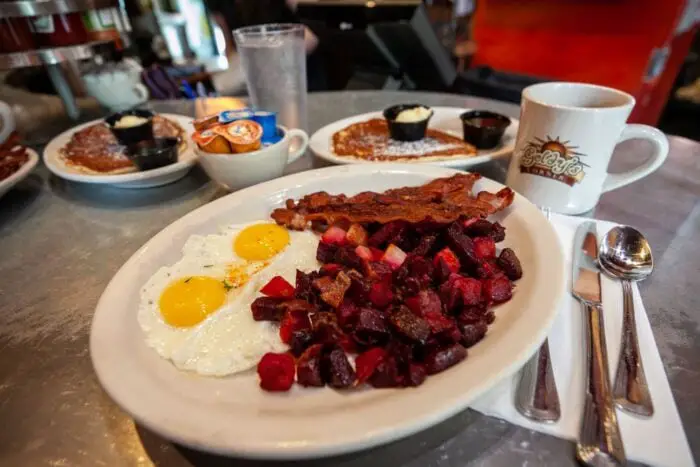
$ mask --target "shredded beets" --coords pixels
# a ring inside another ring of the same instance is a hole
[[[352,385],[356,379],[356,375],[343,349],[339,346],[335,346],[326,351],[322,352],[321,363],[321,372],[323,381],[333,388],[346,388]]]
[[[469,348],[478,342],[483,339],[487,332],[488,328],[487,324],[484,322],[479,322],[474,324],[468,324],[462,325],[461,330],[461,343],[465,348]]]
[[[381,282],[375,282],[371,284],[369,295],[369,300],[373,306],[379,309],[385,309],[392,302],[394,295],[391,289],[391,284],[385,281]]]
[[[404,299],[404,302],[412,312],[418,316],[425,318],[427,316],[433,314],[441,314],[442,308],[442,303],[438,295],[434,290],[426,289],[421,291],[415,296]]]
[[[419,242],[417,246],[410,252],[417,256],[428,256],[433,250],[436,245],[438,236],[435,234],[429,234],[422,237]]]
[[[393,271],[389,265],[383,262],[379,261],[374,261],[367,264],[365,268],[365,274],[368,279],[375,281],[391,281]]]
[[[254,320],[259,321],[280,321],[284,314],[284,309],[282,306],[284,299],[269,297],[258,297],[251,303],[251,309]]]
[[[319,262],[324,263],[331,263],[335,261],[336,254],[340,247],[336,245],[331,243],[319,242],[316,254],[316,258]]]
[[[445,282],[454,271],[452,266],[443,258],[436,258],[435,267],[435,279],[437,284],[441,284]]]
[[[394,221],[383,225],[369,237],[367,245],[382,249],[386,248],[390,243],[394,243],[394,239],[401,235],[407,227],[407,223],[403,221]]]
[[[401,381],[399,377],[399,373],[396,360],[393,356],[387,356],[381,360],[380,360],[371,376],[370,376],[369,381],[372,386],[376,388],[389,388],[401,386]]]
[[[480,219],[470,223],[464,229],[465,233],[471,237],[489,237],[497,243],[503,241],[505,238],[505,229],[500,223],[492,223],[484,219]]]
[[[348,272],[348,276],[350,279],[350,286],[347,292],[352,301],[359,305],[363,305],[370,301],[370,297],[372,286],[372,282],[357,271],[353,270]]]
[[[522,269],[520,261],[513,250],[509,248],[505,248],[498,257],[497,264],[503,271],[510,280],[519,280],[522,276]]]
[[[482,283],[477,279],[462,276],[458,274],[451,274],[447,282],[443,283],[440,288],[440,292],[442,300],[445,305],[448,312],[456,312],[463,306],[470,306],[479,304],[482,300]]]
[[[390,332],[385,319],[382,313],[375,309],[369,308],[362,308],[359,311],[355,328],[355,337],[358,342],[367,345],[376,345],[384,343],[389,339]]]
[[[416,363],[410,363],[408,369],[407,386],[411,386],[416,387],[421,385],[425,380],[427,376],[427,372],[425,368],[422,364]]]
[[[483,297],[490,303],[498,304],[509,300],[512,296],[512,283],[507,277],[497,277],[483,281]]]
[[[475,254],[473,241],[468,236],[463,233],[462,228],[458,222],[453,222],[446,231],[447,241],[451,249],[457,256],[463,269],[476,268],[479,264],[479,260]]]
[[[497,222],[493,224],[492,223],[493,228],[489,235],[497,244],[505,239],[505,229],[502,225]]]
[[[321,265],[320,271],[321,276],[328,276],[332,278],[335,278],[339,272],[340,272],[344,269],[341,265],[333,263],[329,263]]]
[[[298,356],[304,352],[307,347],[314,343],[314,336],[312,330],[308,328],[293,331],[290,340],[289,344],[291,353],[295,356]]]
[[[362,270],[364,263],[363,259],[355,252],[355,247],[349,246],[345,246],[337,249],[334,256],[335,261],[334,262],[347,267],[351,269]]]
[[[305,300],[311,303],[317,303],[318,299],[313,289],[313,281],[321,275],[317,272],[305,273],[299,270],[297,270],[296,276],[295,297],[301,299]]]
[[[503,273],[502,272],[493,260],[487,260],[481,262],[479,266],[476,269],[474,274],[477,278],[484,279],[491,278],[496,276]]]
[[[456,344],[452,346],[435,350],[427,355],[423,362],[429,375],[441,372],[465,359],[467,355],[466,349],[462,345]]]
[[[316,229],[326,230],[324,238],[317,247],[317,258],[321,264],[320,270],[306,273],[298,270],[294,287],[279,278],[270,281],[263,292],[272,296],[258,298],[250,305],[254,319],[280,322],[280,337],[290,348],[290,354],[266,354],[257,366],[262,388],[272,391],[286,391],[292,386],[295,376],[301,386],[346,388],[367,383],[376,388],[393,388],[419,386],[430,375],[446,370],[467,357],[467,349],[485,338],[496,316],[491,307],[509,300],[514,292],[514,281],[522,276],[522,267],[514,251],[508,248],[498,251],[496,244],[505,238],[505,230],[500,224],[479,218],[462,219],[445,225],[428,219],[415,225],[400,221],[384,224],[352,224],[343,221],[332,226],[315,225]],[[347,355],[356,355],[354,369]]]
[[[491,234],[494,229],[494,224],[484,219],[478,219],[472,218],[469,222],[464,224],[464,232],[471,237],[482,237],[491,235]]]
[[[411,254],[406,259],[399,269],[397,269],[394,275],[394,280],[397,284],[406,285],[409,279],[415,279],[416,282],[419,288],[426,288],[430,286],[433,280],[435,273],[434,267],[430,261],[425,258]]]
[[[309,318],[315,342],[327,344],[331,344],[337,342],[340,337],[344,335],[344,334],[338,323],[338,319],[335,313],[325,311],[321,311],[310,314]]]
[[[320,387],[324,386],[324,383],[321,372],[321,355],[323,346],[320,344],[315,344],[306,349],[297,361],[297,381],[300,385],[308,387]]]
[[[426,321],[412,313],[407,307],[402,305],[393,311],[389,319],[396,332],[408,340],[420,343],[425,343],[430,334],[431,330],[429,325]]]
[[[336,311],[337,320],[342,329],[349,331],[353,331],[359,312],[359,307],[354,303],[348,299],[345,299],[341,304]]]

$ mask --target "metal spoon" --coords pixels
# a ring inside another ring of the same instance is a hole
[[[638,342],[632,291],[630,281],[640,281],[651,275],[653,268],[653,259],[650,245],[644,236],[638,231],[630,227],[623,226],[611,229],[604,237],[599,247],[598,258],[600,265],[608,274],[621,280],[623,292],[623,323],[621,348],[613,392],[614,403],[622,410],[638,416],[651,417],[654,411],[642,363]]]

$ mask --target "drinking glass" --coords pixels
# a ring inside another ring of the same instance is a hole
[[[307,114],[306,106],[307,98],[306,57],[304,43],[304,26],[297,24],[267,24],[236,29],[233,33],[245,76],[251,104],[257,109],[278,112],[278,123],[289,128],[307,129]]]

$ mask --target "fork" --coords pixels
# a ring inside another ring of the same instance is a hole
[[[523,367],[520,374],[520,379],[516,387],[515,404],[517,411],[527,418],[537,422],[553,423],[559,420],[561,414],[559,398],[556,383],[554,379],[549,350],[548,339],[546,338],[538,350]],[[541,208],[549,223],[551,215],[550,208]]]

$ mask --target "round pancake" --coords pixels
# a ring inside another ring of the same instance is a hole
[[[60,151],[60,158],[65,164],[82,173],[101,175],[113,175],[134,172],[138,170],[126,155],[124,146],[120,145],[106,124],[102,123],[96,123],[74,133],[69,142]],[[184,137],[185,130],[177,123],[165,117],[157,115],[153,117],[153,128],[155,137],[179,137],[180,143],[178,151],[182,153],[187,147],[187,143]]]

